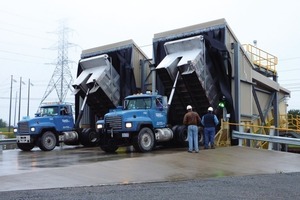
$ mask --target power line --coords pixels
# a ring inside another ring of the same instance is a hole
[[[280,74],[281,73],[292,71],[296,71],[300,70],[299,68],[294,68],[294,69],[280,70]],[[278,71],[278,70],[277,69],[277,71]]]
[[[299,87],[300,88],[299,84],[300,84],[300,83],[289,83],[291,84],[284,84],[281,86],[288,87]]]
[[[292,58],[287,58],[279,59],[280,63],[282,61],[287,61],[291,60],[300,59],[300,57],[290,57]]]
[[[52,39],[48,38],[46,38],[30,34],[23,33],[16,31],[8,29],[2,28],[0,28],[0,30],[3,30],[8,32],[17,34],[30,37],[37,39],[40,39],[48,41],[54,41]]]
[[[26,60],[15,59],[7,58],[0,57],[0,60],[6,60],[16,62],[23,62],[35,64],[43,64],[45,63],[35,62],[34,62]]]
[[[292,81],[299,81],[299,79],[282,79],[284,80],[280,80],[279,82],[282,82],[289,81],[287,82]]]
[[[39,56],[32,55],[20,53],[11,51],[3,50],[0,49],[0,52],[9,53],[10,54],[19,55],[23,56],[36,58],[43,59],[49,59],[50,61],[50,58],[47,58]]]
[[[23,16],[15,13],[9,12],[6,10],[1,10],[0,8],[0,13],[4,14],[9,16],[5,19],[12,19],[12,15],[13,16],[18,18],[17,22],[19,23],[17,24],[7,23],[7,20],[3,23],[1,22],[2,26],[0,27],[0,31],[9,33],[10,35],[15,34],[27,37],[33,38],[38,40],[51,41],[51,42],[56,41],[52,38],[47,37],[43,37],[38,33],[41,32],[40,26],[43,25],[46,29],[46,24],[49,24],[39,18],[31,18],[27,16]],[[47,58],[35,55],[26,54],[15,51],[10,51],[1,49],[0,52],[15,55],[29,57],[31,58],[44,59],[50,60],[50,58]],[[25,45],[19,42],[15,39],[14,42],[0,41],[0,44],[5,44],[0,46],[2,46],[2,47],[7,44],[8,44],[10,49],[12,45],[20,47],[21,46],[28,48],[29,46],[32,50],[32,46],[31,44],[36,44],[41,42],[32,42],[31,41],[30,45]],[[6,60],[16,62],[36,63],[38,62],[34,62],[26,60],[13,58],[13,59],[1,56],[0,59],[2,60]],[[27,22],[32,22],[36,24],[30,28],[29,28],[28,24],[30,24]],[[20,25],[20,20],[26,20],[26,23],[24,23],[23,22],[24,26]],[[34,31],[35,34],[26,33],[29,31]],[[40,24],[38,25],[39,29],[35,28],[36,27],[37,27],[36,23]],[[27,40],[23,40],[22,42],[27,42]],[[3,24],[9,26],[4,27]],[[46,34],[46,30],[44,33]],[[10,28],[7,27],[10,26]]]
[[[0,12],[5,14],[8,15],[16,17],[23,20],[25,19],[29,19],[31,23],[32,22],[37,23],[41,25],[45,25],[46,23],[50,25],[50,24],[50,23],[47,22],[38,17],[37,19],[36,17],[32,18],[27,16],[21,15],[17,13],[9,12],[6,10],[4,10],[0,9]],[[20,25],[16,25],[17,28]],[[53,24],[51,24],[51,25],[55,25]]]

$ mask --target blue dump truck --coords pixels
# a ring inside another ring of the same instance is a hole
[[[133,145],[136,150],[142,152],[151,151],[158,142],[168,141],[174,139],[173,134],[172,127],[168,127],[167,120],[168,105],[167,104],[166,97],[148,92],[145,94],[139,94],[127,96],[124,101],[123,106],[112,110],[106,114],[104,120],[97,121],[97,126],[100,136],[101,149],[107,152],[115,152],[119,146],[128,146]],[[186,138],[186,132],[182,132],[181,138],[177,138],[177,142],[182,142]],[[180,135],[176,136],[180,137]]]
[[[60,142],[64,142],[66,144],[79,144],[79,140],[82,145],[88,146],[93,143],[98,141],[98,137],[95,130],[89,129],[76,129],[74,126],[74,120],[72,108],[72,104],[68,103],[62,103],[54,102],[41,105],[39,111],[34,118],[25,118],[18,122],[18,127],[14,131],[16,135],[17,144],[18,148],[24,151],[29,151],[37,145],[41,150],[46,151],[50,151],[54,149]],[[93,138],[91,141],[91,137]]]
[[[99,145],[99,136],[95,128],[95,123],[87,125],[82,123],[83,116],[87,115],[87,109],[90,108],[94,108],[88,110],[90,112],[97,110],[98,100],[94,98],[95,93],[99,93],[99,85],[107,87],[105,80],[105,78],[109,78],[114,75],[110,65],[111,65],[107,55],[102,55],[91,58],[79,60],[80,74],[74,82],[73,85],[76,95],[82,95],[83,97],[80,101],[80,106],[75,106],[75,113],[73,109],[74,104],[66,103],[46,103],[41,105],[37,114],[32,118],[25,118],[18,122],[18,126],[13,129],[16,136],[17,144],[18,148],[24,151],[30,151],[37,145],[42,151],[50,151],[60,144],[91,146]],[[101,68],[96,73],[92,73],[94,68]],[[111,82],[113,84],[117,83]]]

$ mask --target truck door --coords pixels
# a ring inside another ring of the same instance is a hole
[[[157,128],[161,128],[166,126],[167,120],[166,114],[166,110],[164,109],[163,102],[162,98],[158,97],[160,98],[156,98],[153,103],[153,115],[152,119],[154,127]]]
[[[61,106],[60,109],[59,115],[56,116],[55,119],[56,130],[59,131],[68,131],[73,129],[74,125],[74,121],[71,108],[70,106]]]

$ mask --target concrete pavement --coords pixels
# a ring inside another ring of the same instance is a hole
[[[284,173],[293,172],[300,172],[300,155],[292,153],[264,150],[236,146],[232,147],[222,147],[212,150],[200,150],[200,153],[188,153],[185,148],[173,151],[167,150],[159,150],[152,152],[143,154],[139,153],[119,153],[108,159],[100,158],[108,155],[103,152],[94,149],[78,151],[68,150],[68,156],[64,155],[65,150],[58,152],[25,152],[18,152],[16,158],[20,161],[16,161],[8,154],[15,154],[8,151],[4,151],[0,155],[1,160],[0,175],[1,184],[0,191],[25,190],[70,187],[119,184],[138,183],[172,181],[197,179],[214,177],[235,176]],[[62,164],[70,159],[72,163],[57,165],[57,158]],[[6,173],[7,167],[6,162],[10,162],[10,167],[12,171]],[[23,159],[27,161],[27,166],[18,165]],[[79,159],[88,159],[87,155],[94,157],[86,162]],[[83,151],[90,151],[86,156]],[[45,163],[41,168],[40,163]],[[39,166],[34,166],[39,162]]]

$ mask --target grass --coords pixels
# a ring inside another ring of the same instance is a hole
[[[10,132],[8,132],[8,128],[6,127],[2,128],[0,128],[0,135],[5,135],[6,137],[4,138],[15,138],[15,136],[13,132],[13,128],[10,129]]]
[[[288,152],[300,153],[300,146],[296,145],[288,145]]]

